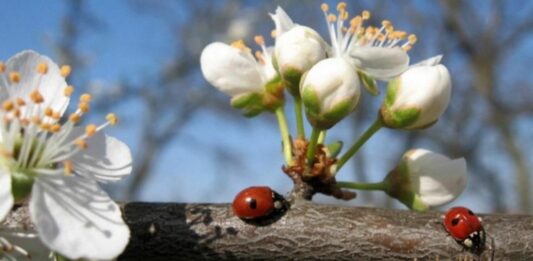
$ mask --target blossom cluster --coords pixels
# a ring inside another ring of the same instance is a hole
[[[335,162],[323,172],[334,176],[346,161],[355,154],[362,144],[381,127],[406,130],[426,129],[436,123],[448,106],[452,90],[450,74],[445,66],[440,64],[442,56],[438,55],[414,64],[410,64],[409,52],[417,41],[417,36],[398,29],[388,20],[383,20],[379,26],[370,25],[371,12],[365,10],[351,18],[346,3],[340,2],[333,11],[327,4],[320,5],[326,21],[328,37],[324,38],[312,28],[295,23],[280,6],[270,15],[276,28],[271,32],[275,40],[274,46],[266,46],[264,37],[256,36],[255,41],[261,48],[252,56],[252,50],[240,39],[229,45],[221,42],[211,43],[204,48],[200,61],[203,75],[214,87],[231,97],[231,105],[243,111],[246,116],[254,116],[264,111],[275,112],[279,115],[285,102],[285,91],[293,97],[296,105],[302,104],[308,123],[313,127],[313,133],[307,141],[307,166],[292,166],[303,160],[295,160],[294,146],[287,132],[281,117],[280,126],[285,147],[284,151],[287,164],[294,169],[303,169],[302,174],[313,172],[304,170],[316,160],[317,147],[324,142],[325,132],[352,113],[359,104],[362,87],[375,96],[380,94],[378,82],[386,82],[387,86],[376,123],[341,157],[326,162]],[[464,159],[450,160],[439,154],[424,150],[414,150],[418,153],[407,152],[397,168],[381,183],[384,191],[412,208],[421,210],[447,203],[456,198],[464,190],[466,179],[466,166]],[[298,123],[298,138],[305,138],[303,127]],[[413,194],[422,199],[413,204]],[[298,106],[296,110],[298,122]]]

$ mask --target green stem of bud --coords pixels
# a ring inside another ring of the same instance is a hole
[[[345,188],[361,190],[378,190],[385,191],[387,187],[387,185],[385,182],[369,183],[348,182],[337,182],[336,185],[341,188]]]
[[[321,130],[316,128],[313,128],[309,142],[309,143],[306,156],[308,165],[310,167],[312,167],[313,164],[319,137],[321,132]]]
[[[305,138],[305,132],[303,116],[302,110],[302,100],[300,96],[294,96],[294,104],[296,120],[297,128],[297,132],[298,138]]]
[[[281,136],[282,140],[283,151],[285,159],[286,164],[289,166],[293,165],[292,158],[292,146],[289,133],[288,126],[284,110],[284,106],[278,106],[275,111],[276,117],[278,121]]]
[[[374,121],[374,122],[358,139],[346,152],[339,160],[337,163],[337,165],[335,173],[339,173],[338,172],[347,161],[358,152],[358,151],[368,140],[371,137],[379,130],[383,127],[382,121],[381,121],[379,117]]]
[[[322,130],[319,135],[318,142],[318,144],[324,144],[325,142],[327,131],[328,130]]]

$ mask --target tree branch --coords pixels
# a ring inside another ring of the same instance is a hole
[[[354,260],[407,260],[420,259],[489,260],[493,252],[495,260],[533,260],[533,217],[522,215],[482,215],[489,246],[493,241],[494,251],[487,249],[478,256],[465,250],[446,233],[441,224],[441,212],[416,213],[411,211],[324,205],[309,203],[300,203],[293,206],[285,215],[272,224],[259,226],[248,224],[234,216],[228,204],[127,203],[123,207],[125,219],[132,230],[131,241],[119,260],[196,260],[243,259]],[[11,214],[4,224],[6,230],[13,230],[25,227],[33,229],[28,217],[27,207],[20,207]]]

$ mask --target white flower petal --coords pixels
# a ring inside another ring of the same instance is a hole
[[[263,88],[262,83],[262,78],[261,69],[259,65],[252,55],[248,51],[244,51],[219,42],[215,42],[206,46],[202,52],[200,60],[201,64],[201,69],[204,76],[212,85],[221,91],[231,96],[236,96],[252,92],[261,92]]]
[[[302,73],[310,69],[315,64],[326,57],[326,45],[327,45],[317,32],[310,28],[305,26],[301,26],[297,25],[282,35],[276,37],[276,42],[275,55],[279,68],[282,73],[286,70],[297,70]]]
[[[410,66],[410,67],[423,66],[434,66],[439,64],[443,57],[443,55],[437,55],[419,62]]]
[[[120,209],[98,185],[96,181],[75,176],[56,176],[54,177],[41,177],[37,179],[32,189],[32,194],[29,204],[31,218],[43,243],[53,250],[71,259],[79,259],[79,258],[108,260],[117,257],[125,248],[129,240],[130,233],[128,228],[122,219]]]
[[[390,48],[366,46],[359,46],[350,52],[351,57],[354,59],[354,63],[357,68],[376,79],[381,80],[387,80],[399,75],[408,68],[409,61],[409,57],[405,51],[398,47]]]
[[[0,221],[1,221],[5,218],[12,208],[14,203],[14,200],[11,189],[12,188],[11,179],[11,175],[3,170],[0,170]]]
[[[44,108],[51,107],[54,111],[58,111],[62,115],[68,104],[69,98],[64,96],[64,90],[67,86],[65,79],[61,76],[59,67],[48,57],[31,50],[27,50],[19,53],[9,59],[6,63],[6,71],[3,75],[8,75],[10,72],[15,71],[20,73],[21,79],[19,83],[7,84],[5,76],[3,83],[10,99],[14,99],[19,97],[28,100],[29,95],[32,90],[38,89],[44,98],[44,102],[41,106],[41,111],[36,111],[31,115],[43,115]],[[43,75],[39,74],[36,69],[39,63],[47,64],[48,68],[48,72]],[[25,108],[22,108],[22,113],[25,113]],[[3,99],[8,97],[1,97]]]
[[[282,8],[278,6],[274,14],[270,13],[270,15],[273,20],[275,24],[276,30],[276,35],[279,36],[288,31],[293,27],[295,26],[295,25],[292,20],[288,15]]]

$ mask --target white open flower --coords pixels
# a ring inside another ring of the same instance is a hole
[[[360,95],[359,79],[351,64],[344,59],[340,58],[329,58],[319,62],[305,75],[300,87],[300,91],[308,119],[314,127],[322,129],[327,129],[331,127],[355,109],[359,99]]]
[[[450,159],[443,155],[423,149],[413,149],[405,153],[398,167],[389,174],[386,179],[388,187],[388,193],[402,202],[411,208],[417,210],[424,210],[428,208],[440,206],[450,202],[457,198],[465,189],[467,177],[467,170],[465,158],[454,159]]]
[[[275,23],[276,27],[275,33],[276,41],[274,53],[275,63],[290,92],[298,96],[298,87],[302,74],[310,69],[315,64],[326,57],[327,45],[320,35],[316,31],[309,27],[296,24],[290,18],[281,7],[277,7],[275,14],[270,14]]]
[[[261,110],[263,106],[268,108],[275,107],[282,97],[282,87],[277,73],[272,64],[272,48],[267,48],[262,37],[256,36],[254,41],[262,47],[262,52],[258,51],[255,54],[256,58],[251,54],[251,50],[240,40],[229,45],[219,42],[215,42],[206,46],[202,52],[200,60],[201,68],[203,74],[207,81],[219,90],[225,93],[231,97],[233,106],[239,108],[244,108],[246,115],[247,110]]]
[[[381,108],[381,116],[385,125],[392,128],[413,129],[425,128],[434,124],[446,109],[449,103],[451,95],[451,82],[449,73],[445,66],[438,64],[443,56],[435,56],[412,66],[397,78],[389,82],[386,98]]]
[[[65,78],[70,71],[70,67],[58,67],[52,60],[33,51],[24,51],[9,59],[6,64],[0,63],[0,88],[2,107],[0,111],[0,200],[0,218],[4,218],[15,201],[29,199],[30,216],[43,243],[51,249],[71,259],[113,259],[123,251],[129,240],[129,229],[122,219],[119,206],[99,187],[98,183],[118,180],[131,173],[131,154],[127,145],[112,137],[104,135],[100,131],[107,126],[115,124],[118,120],[114,114],[108,114],[106,122],[98,126],[90,124],[83,128],[75,126],[83,115],[89,111],[90,94],[81,94],[78,109],[63,123],[61,117],[68,104],[73,88],[67,85]]]

